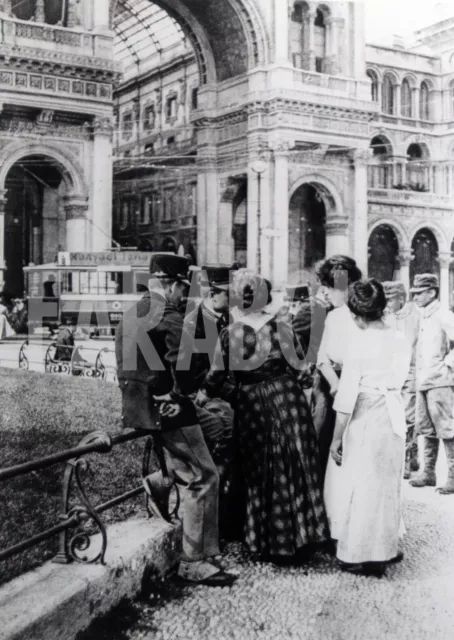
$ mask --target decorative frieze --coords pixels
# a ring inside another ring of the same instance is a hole
[[[64,78],[58,78],[50,76],[45,76],[41,74],[6,71],[0,69],[0,86],[16,87],[19,90],[27,91],[32,88],[34,92],[39,92],[70,95],[81,97],[93,98],[110,104],[112,97],[112,85],[95,82],[87,82],[80,80],[71,80]]]

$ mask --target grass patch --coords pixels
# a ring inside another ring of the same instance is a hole
[[[121,433],[121,392],[114,384],[64,376],[0,369],[0,468],[8,467],[76,446],[84,436],[96,430],[101,430],[113,435]],[[0,483],[0,549],[4,549],[34,535],[58,523],[65,463]],[[97,505],[140,485],[144,439],[114,447],[110,454],[93,454],[89,456],[90,466],[85,482],[92,505]],[[58,538],[54,538],[14,557],[0,563],[0,584],[41,564],[55,554],[58,548]],[[141,511],[143,507],[143,497],[138,497],[102,514],[103,522],[121,521]]]

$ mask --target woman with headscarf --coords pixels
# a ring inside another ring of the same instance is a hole
[[[333,488],[338,506],[338,516],[332,527],[332,535],[337,541],[337,554],[342,569],[356,573],[383,575],[388,563],[399,560],[398,543],[402,520],[400,500],[404,460],[406,426],[405,407],[401,391],[410,367],[411,350],[404,335],[383,322],[383,313],[387,303],[382,285],[373,279],[354,283],[350,288],[348,307],[353,320],[359,329],[359,335],[354,348],[351,348],[345,360],[334,406],[337,413],[335,431],[331,449],[332,460],[342,468],[342,483]]]
[[[317,440],[308,405],[298,381],[298,374],[304,359],[304,354],[289,325],[264,310],[270,299],[270,292],[265,280],[251,270],[241,269],[234,274],[231,291],[236,307],[233,311],[234,322],[222,331],[213,365],[204,383],[206,396],[214,397],[224,390],[229,372],[233,373],[234,383],[227,399],[231,402],[235,411],[236,427],[246,499],[246,518],[244,524],[244,540],[251,551],[263,559],[278,562],[295,561],[315,545],[325,542],[329,536],[327,520],[323,503],[318,458]]]

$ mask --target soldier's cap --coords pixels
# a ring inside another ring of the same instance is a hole
[[[387,281],[382,283],[385,295],[387,299],[394,298],[401,296],[406,297],[406,291],[404,283],[401,281]]]
[[[216,289],[226,291],[229,287],[231,283],[231,273],[239,269],[237,262],[230,265],[220,264],[210,264],[202,266],[202,272],[206,275],[207,281],[203,282],[208,285],[210,288],[216,290]]]
[[[284,299],[287,301],[295,301],[293,302],[302,301],[307,301],[310,297],[310,293],[308,285],[297,285],[293,286],[286,286],[286,295]]]
[[[439,280],[437,275],[428,273],[415,275],[413,286],[410,290],[411,293],[419,293],[429,289],[439,289]]]
[[[167,278],[179,281],[189,286],[190,286],[190,282],[188,274],[189,268],[189,261],[184,257],[167,253],[157,253],[152,256],[150,263],[150,273],[157,278]]]

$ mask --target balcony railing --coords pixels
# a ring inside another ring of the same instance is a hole
[[[385,202],[391,204],[419,204],[425,206],[433,206],[452,207],[453,198],[448,195],[439,195],[432,192],[424,192],[408,190],[377,188],[368,188],[368,200]]]
[[[77,53],[86,57],[106,58],[112,61],[113,55],[113,42],[111,36],[87,32],[80,29],[75,29],[21,20],[2,16],[0,20],[0,44],[15,47],[29,47],[65,53]]]

